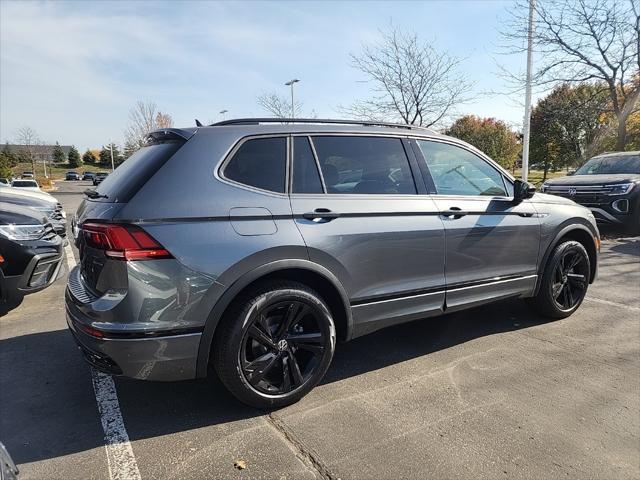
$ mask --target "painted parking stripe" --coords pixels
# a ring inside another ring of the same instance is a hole
[[[141,477],[129,438],[124,423],[118,400],[116,388],[112,377],[91,368],[92,381],[101,422],[103,429],[110,480],[140,480]],[[71,245],[67,244],[64,248],[69,271],[77,265]]]
[[[627,305],[620,303],[603,299],[588,296],[584,298],[586,300],[602,304],[607,305],[613,306],[626,309],[629,310],[636,311],[640,311],[640,307],[633,306],[631,305]]]

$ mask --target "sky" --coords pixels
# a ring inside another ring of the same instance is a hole
[[[458,116],[469,113],[501,119],[516,127],[522,123],[523,111],[521,99],[486,92],[506,92],[509,88],[498,74],[498,63],[511,71],[523,71],[526,60],[523,55],[500,56],[500,33],[512,1],[457,1],[369,2],[295,2],[151,2],[80,2],[0,2],[0,141],[15,142],[17,129],[28,124],[45,141],[76,145],[79,149],[98,148],[111,140],[122,145],[130,110],[138,100],[155,102],[160,110],[173,116],[175,126],[193,126],[196,118],[204,123],[221,120],[220,110],[228,110],[227,118],[267,115],[255,102],[260,93],[273,92],[289,96],[286,80],[298,78],[294,93],[306,112],[314,111],[321,118],[342,118],[338,107],[369,96],[371,86],[351,64],[350,54],[360,52],[363,44],[379,41],[380,30],[392,25],[418,34],[420,39],[463,60],[459,71],[474,82],[473,99],[457,109]]]

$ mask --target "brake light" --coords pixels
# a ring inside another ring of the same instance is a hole
[[[138,260],[161,259],[173,258],[171,254],[165,249],[150,235],[138,226],[118,224],[84,223],[81,228],[86,244],[95,249],[104,250],[106,256],[114,259],[129,260],[134,261]]]

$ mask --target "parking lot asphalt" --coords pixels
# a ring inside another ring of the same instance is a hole
[[[339,346],[324,382],[297,404],[268,414],[244,406],[228,394],[215,380],[157,383],[115,379],[118,403],[135,459],[139,476],[144,479],[190,478],[334,478],[488,478],[640,478],[640,237],[604,241],[598,279],[581,308],[566,320],[549,322],[529,312],[521,300],[507,301],[454,314],[393,327]],[[85,364],[66,329],[63,298],[65,283],[63,278],[48,289],[27,297],[21,305],[0,320],[0,438],[22,471],[20,479],[125,479],[117,465],[109,465],[103,430],[89,367]],[[87,182],[62,182],[56,195],[70,214],[76,210]],[[239,471],[233,464],[242,459],[247,467]]]

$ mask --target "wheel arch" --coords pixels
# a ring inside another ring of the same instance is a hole
[[[547,247],[538,267],[538,279],[535,290],[534,295],[537,295],[540,287],[540,281],[549,258],[554,249],[561,243],[568,240],[573,240],[582,244],[585,248],[589,257],[590,267],[590,276],[589,283],[593,283],[597,275],[599,244],[599,235],[591,226],[581,222],[577,223],[573,220],[567,222],[558,230],[553,239]]]
[[[203,377],[207,375],[211,348],[218,323],[234,300],[245,291],[258,283],[272,279],[285,279],[298,281],[307,285],[317,291],[327,303],[330,309],[336,325],[338,340],[350,340],[353,330],[353,323],[349,300],[346,292],[340,281],[328,270],[322,266],[308,260],[296,259],[275,261],[260,266],[246,273],[239,278],[225,290],[213,307],[206,320],[199,346],[196,370],[196,377]]]

